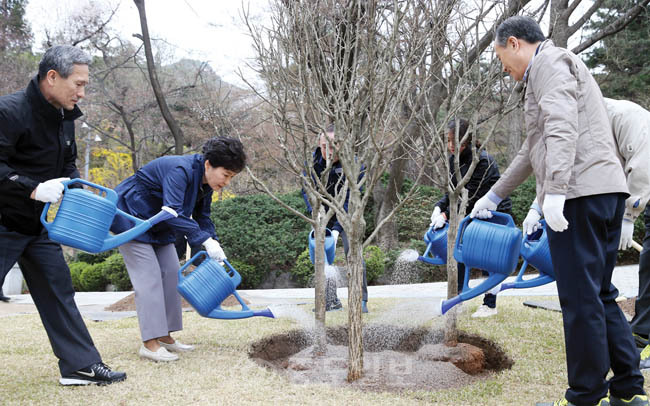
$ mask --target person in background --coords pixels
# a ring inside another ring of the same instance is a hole
[[[631,196],[626,201],[623,219],[619,250],[624,250],[629,248],[633,239],[634,225],[636,218],[645,210],[645,236],[643,242],[643,248],[639,260],[639,293],[635,303],[635,315],[630,323],[635,340],[645,348],[641,351],[640,370],[650,369],[650,347],[648,343],[648,335],[650,331],[650,210],[647,205],[650,198],[650,111],[630,101],[604,98],[613,132],[618,144],[618,150],[623,160],[623,166],[627,181],[627,185]]]
[[[316,177],[320,178],[322,173],[326,169],[328,160],[333,161],[328,175],[326,188],[328,193],[333,196],[339,193],[345,182],[345,177],[341,164],[333,147],[335,132],[334,125],[330,125],[323,134],[319,135],[319,145],[312,154],[313,158],[313,169]],[[347,236],[341,225],[334,214],[328,223],[327,227],[331,230],[335,245],[340,236],[343,243],[346,258],[349,250],[349,244]],[[336,289],[327,288],[326,291],[326,311],[342,309],[342,305],[336,294]],[[368,313],[367,303],[368,297],[366,265],[364,260],[363,267],[362,308],[362,313]],[[308,212],[311,216],[312,208],[303,188],[302,193]],[[344,207],[347,213],[349,197],[349,191],[347,191]],[[328,211],[329,207],[326,205],[324,210]],[[360,179],[363,177],[363,170]]]
[[[643,386],[644,378],[639,369],[639,359],[629,325],[615,300],[619,293],[611,281],[620,241],[621,227],[628,190],[601,92],[591,73],[579,57],[545,39],[539,26],[531,17],[513,16],[502,22],[496,30],[495,51],[505,70],[514,80],[525,82],[524,104],[527,135],[519,152],[503,175],[475,205],[470,216],[483,218],[491,216],[490,210],[495,210],[502,198],[508,195],[533,172],[536,179],[536,194],[547,224],[548,240],[562,312],[569,387],[561,400],[550,403],[538,403],[537,406],[596,405],[632,406],[649,405]],[[614,376],[606,380],[610,368]]]
[[[181,343],[172,338],[171,333],[182,330],[182,313],[180,296],[177,292],[179,261],[175,245],[178,233],[182,233],[191,246],[204,246],[210,258],[221,261],[227,258],[217,239],[214,225],[209,217],[213,191],[223,189],[245,167],[246,157],[243,146],[239,140],[231,138],[212,138],[205,143],[201,154],[182,156],[166,156],[155,159],[142,167],[132,176],[120,183],[115,190],[118,194],[118,208],[129,214],[142,219],[150,218],[162,209],[174,213],[175,217],[157,224],[145,233],[119,247],[135,292],[135,301],[142,341],[139,356],[155,361],[173,361],[178,359],[177,353],[193,350],[194,346]],[[132,227],[131,221],[117,215],[110,230],[117,234]]]
[[[465,211],[470,212],[479,198],[481,198],[500,177],[498,166],[494,159],[484,150],[478,150],[480,144],[477,140],[476,145],[478,156],[478,162],[470,179],[465,186],[468,192],[469,199]],[[455,120],[449,121],[447,136],[447,147],[450,154],[449,161],[450,178],[454,186],[459,182],[455,172],[455,153],[454,138],[457,130],[459,143],[467,133],[469,124],[465,119],[459,119],[457,124]],[[432,213],[430,227],[436,229],[443,228],[449,216],[449,198],[447,192],[436,204]],[[465,176],[472,162],[473,157],[472,144],[473,134],[470,133],[467,138],[459,147],[459,159],[460,179]],[[489,317],[497,314],[496,303],[496,294],[486,293],[482,304],[471,317]],[[510,199],[507,197],[498,204],[497,211],[511,215],[512,204]],[[465,267],[464,263],[458,263],[458,290],[460,294],[464,283]]]
[[[112,370],[102,361],[76,305],[70,273],[60,245],[49,238],[40,221],[40,216],[45,204],[59,202],[64,188],[62,180],[80,177],[75,163],[77,155],[74,121],[83,114],[77,104],[85,95],[85,88],[88,83],[91,57],[79,48],[64,45],[50,47],[44,54],[39,64],[38,73],[23,91],[0,97],[0,281],[4,278],[13,265],[18,262],[51,344],[54,354],[59,359],[60,385],[108,384],[125,380],[127,374]]]
[[[639,259],[639,293],[635,303],[635,315],[630,323],[635,341],[643,350],[640,356],[640,370],[650,369],[650,347],[648,343],[648,335],[650,331],[650,260],[648,256],[650,249],[650,213],[647,206],[650,196],[650,132],[650,112],[637,104],[629,101],[604,98],[608,116],[622,162],[630,195],[626,200],[619,245],[619,250],[629,249],[633,240],[634,224],[635,220],[645,208],[645,220],[646,234],[644,240],[644,247]],[[528,235],[537,230],[540,225],[539,220],[543,215],[536,199],[531,207],[524,223],[524,230]]]

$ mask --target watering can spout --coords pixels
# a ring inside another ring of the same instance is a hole
[[[273,313],[270,308],[267,308],[263,310],[253,311],[253,316],[260,316],[264,317],[275,318],[275,317]]]
[[[101,250],[102,251],[110,250],[123,244],[142,234],[158,223],[178,216],[175,210],[165,206],[164,205],[159,213],[147,220],[142,220],[132,216],[118,209],[116,211],[116,215],[125,217],[133,221],[136,225],[132,228],[119,234],[111,236],[105,240]]]
[[[442,315],[459,303],[473,298],[483,293],[488,292],[495,294],[502,288],[498,287],[516,267],[518,261],[521,242],[521,231],[516,228],[513,220],[509,215],[493,211],[493,217],[485,220],[472,220],[469,216],[464,218],[459,225],[459,229],[454,250],[454,258],[465,265],[464,284],[462,291],[455,297],[442,301],[441,311]],[[486,270],[489,276],[477,286],[469,288],[470,268]]]
[[[202,317],[229,320],[240,319],[258,316],[275,318],[273,311],[269,308],[262,310],[251,310],[235,289],[241,282],[241,276],[227,260],[223,259],[223,265],[227,266],[228,270],[216,261],[209,258],[205,251],[200,251],[178,270],[178,284],[177,289],[181,296],[187,300]],[[241,306],[241,310],[225,310],[221,306],[224,300],[232,294]],[[202,256],[208,258],[187,276],[183,276],[183,271],[198,258]]]

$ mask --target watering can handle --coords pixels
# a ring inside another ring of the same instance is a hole
[[[496,216],[496,218],[500,218],[506,220],[507,224],[504,224],[511,227],[515,227],[515,224],[511,216],[505,213],[503,213],[496,211],[490,211],[493,215],[493,220]],[[490,221],[492,219],[485,219],[486,221]]]
[[[64,187],[64,194],[69,190],[68,185],[76,183],[81,183],[100,190],[105,192],[105,198],[109,200],[113,203],[117,203],[117,193],[111,189],[105,187],[88,181],[80,178],[73,178],[61,182]],[[41,222],[49,232],[52,222],[47,222],[47,213],[50,207],[51,203],[47,202],[44,207],[41,214]]]
[[[104,197],[110,201],[115,204],[118,198],[117,193],[113,190],[104,186],[93,183],[81,178],[74,178],[61,182],[64,186],[64,194],[68,189],[68,185],[76,183],[84,184],[91,187],[99,190],[105,192],[105,196]]]
[[[179,283],[185,278],[183,274],[183,272],[189,265],[193,264],[196,259],[202,256],[203,256],[207,257],[208,255],[206,251],[201,251],[196,254],[179,269],[178,274],[178,279]]]
[[[456,241],[455,248],[454,256],[458,262],[463,262],[462,257],[462,238],[466,227],[472,220],[471,216],[467,216],[462,219],[459,225]]]

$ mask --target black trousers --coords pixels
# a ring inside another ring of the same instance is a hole
[[[0,224],[0,274],[3,279],[15,262],[18,262],[51,344],[54,354],[59,360],[59,368],[62,375],[66,375],[80,369],[101,361],[101,357],[96,349],[74,300],[75,293],[72,284],[69,269],[64,259],[60,245],[50,240],[45,231],[38,236],[30,236],[11,231]]]
[[[640,255],[639,262],[639,291],[635,303],[635,315],[631,322],[632,332],[645,336],[650,335],[650,205],[647,205],[644,213],[645,227],[645,234],[643,242],[643,249]]]
[[[643,377],[639,370],[639,356],[632,337],[629,325],[615,301],[619,291],[610,283],[616,260],[625,200],[623,194],[602,194],[566,200],[564,214],[569,224],[568,230],[558,233],[548,229],[548,236],[552,261],[553,261],[564,326],[569,388],[565,395],[567,400],[577,405],[591,405],[607,395],[608,389],[613,396],[624,398],[643,393]],[[608,383],[605,377],[611,367],[613,376]]]

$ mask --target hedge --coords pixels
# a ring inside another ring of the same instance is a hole
[[[243,276],[243,286],[256,287],[270,270],[288,270],[294,265],[297,257],[306,247],[310,226],[297,216],[291,213],[267,195],[257,194],[258,195],[242,196],[213,203],[211,214],[219,240],[229,260],[235,260],[242,264],[253,266],[255,271]],[[280,199],[291,207],[304,212],[305,206],[300,191],[282,195]]]

